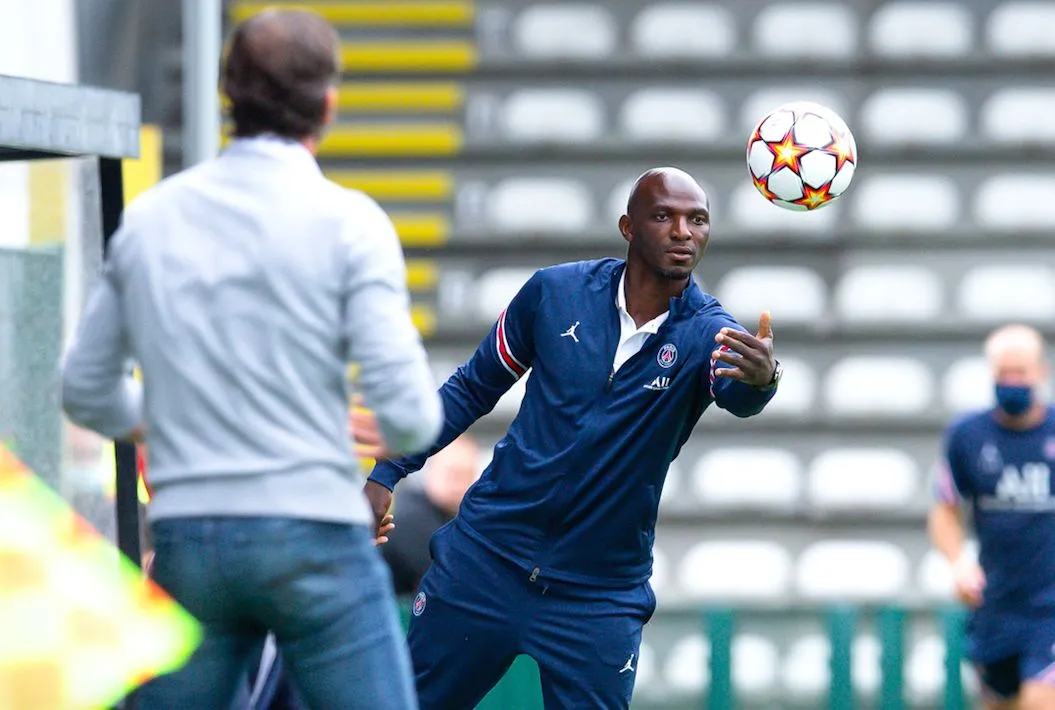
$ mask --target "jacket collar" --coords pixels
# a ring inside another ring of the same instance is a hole
[[[694,279],[690,278],[687,286],[681,295],[670,300],[669,309],[670,317],[674,318],[687,317],[702,309],[708,302],[708,298],[699,287]],[[610,289],[613,306],[618,302],[618,290],[626,265],[625,259],[613,259],[606,270],[605,276]]]

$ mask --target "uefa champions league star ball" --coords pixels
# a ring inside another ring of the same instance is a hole
[[[754,186],[770,202],[783,208],[796,211],[809,211],[824,207],[844,193],[850,184],[857,165],[857,150],[853,136],[845,122],[834,111],[818,104],[807,102],[796,102],[783,105],[773,110],[756,125],[747,144],[747,162]]]

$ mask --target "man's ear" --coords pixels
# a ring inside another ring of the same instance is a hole
[[[619,218],[618,224],[619,230],[625,240],[630,244],[633,240],[632,227],[630,219],[627,215],[624,215]]]
[[[331,86],[326,90],[325,99],[324,126],[329,126],[336,120],[339,107],[339,94],[337,86]]]

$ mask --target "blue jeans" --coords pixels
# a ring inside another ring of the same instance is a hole
[[[390,576],[366,527],[277,518],[188,518],[163,520],[152,525],[155,548],[154,579],[204,625],[204,642],[180,671],[147,682],[139,695],[141,710],[227,710],[244,686],[251,656],[261,648],[268,630],[274,633],[285,664],[303,698],[313,710],[370,709],[417,710],[407,647],[399,621]]]

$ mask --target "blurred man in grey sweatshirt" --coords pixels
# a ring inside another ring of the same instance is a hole
[[[302,12],[267,11],[233,30],[221,76],[235,138],[221,156],[164,181],[129,206],[63,366],[63,407],[73,421],[115,439],[146,438],[154,496],[148,512],[155,544],[154,578],[206,626],[205,642],[182,670],[147,683],[140,697],[143,710],[229,708],[252,654],[271,630],[303,697],[313,709],[417,708],[388,572],[373,544],[379,525],[366,505],[348,430],[348,362],[359,363],[358,390],[375,416],[389,453],[409,454],[426,450],[440,432],[442,409],[420,339],[411,322],[403,255],[390,220],[370,198],[327,181],[312,155],[337,109],[338,37],[320,17]],[[142,368],[142,387],[127,374],[130,360]]]

